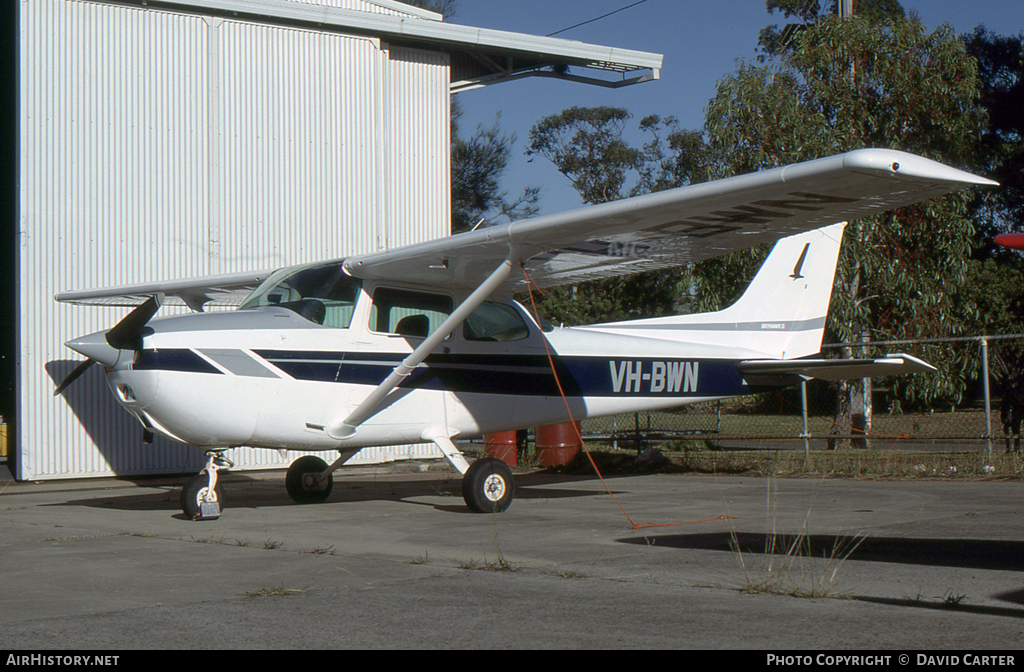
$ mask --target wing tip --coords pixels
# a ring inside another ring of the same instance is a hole
[[[884,173],[899,177],[905,177],[976,186],[1001,186],[998,182],[919,156],[898,150],[888,149],[866,148],[851,151],[843,154],[843,167],[855,170],[865,170],[878,173]]]

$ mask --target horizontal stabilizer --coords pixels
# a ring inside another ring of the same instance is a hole
[[[891,354],[879,359],[811,359],[789,360],[752,360],[741,362],[736,369],[743,375],[763,376],[794,375],[831,381],[881,376],[933,372],[938,369],[922,360],[906,354]]]

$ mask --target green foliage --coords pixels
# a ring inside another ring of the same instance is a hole
[[[541,155],[553,162],[560,172],[570,179],[574,188],[586,203],[596,204],[616,200],[627,195],[625,188],[630,171],[637,171],[643,164],[643,152],[629,145],[623,136],[626,122],[631,116],[625,109],[610,107],[584,108],[575,107],[542,119],[530,130],[529,156]]]
[[[839,0],[830,0],[823,5],[817,0],[766,0],[768,13],[780,12],[786,19],[796,18],[797,22],[787,24],[780,29],[776,26],[768,26],[760,32],[759,46],[765,56],[761,58],[779,55],[791,48],[797,36],[814,23],[831,15],[839,15]],[[906,16],[898,0],[855,0],[853,6],[855,15],[874,23],[902,19]]]
[[[860,17],[844,21],[829,16],[806,26],[783,53],[761,65],[745,64],[723,80],[708,107],[706,130],[711,156],[722,164],[716,172],[749,172],[865,147],[894,147],[953,164],[971,165],[985,116],[979,104],[978,81],[974,61],[947,26],[929,34],[916,19],[888,19],[879,23]],[[965,323],[954,311],[956,293],[965,284],[974,231],[966,193],[960,193],[853,223],[847,228],[833,300],[829,334],[843,343],[866,338],[889,339],[960,335]],[[966,362],[946,354],[938,363],[947,375],[909,378],[915,396],[957,398],[962,392]],[[722,268],[694,267],[694,283],[700,293],[722,293]]]
[[[473,136],[463,137],[459,131],[460,109],[456,100],[452,100],[452,233],[468,231],[481,222],[504,217],[511,220],[532,216],[538,211],[539,188],[527,187],[517,199],[510,200],[507,193],[500,189],[500,180],[507,168],[516,138],[501,131],[499,117],[490,128],[479,124]]]
[[[1007,263],[994,259],[970,260],[966,284],[961,293],[961,312],[983,327],[984,335],[1003,335],[1024,334],[1024,265],[1017,259]],[[1020,390],[1024,384],[1024,340],[1013,339],[989,341],[990,374],[994,384],[994,394],[1003,395],[1009,390]]]
[[[1001,183],[1001,188],[978,194],[973,205],[982,230],[978,256],[989,256],[1001,253],[991,240],[999,232],[1024,230],[1024,112],[1024,34],[1012,37],[1000,37],[979,26],[965,41],[968,53],[977,59],[981,91],[982,104],[988,112],[988,122],[979,145],[979,165],[983,167],[987,174]]]
[[[554,324],[579,325],[663,316],[672,313],[672,309],[680,294],[679,280],[680,274],[675,271],[656,271],[641,274],[548,289],[535,297],[539,315]]]

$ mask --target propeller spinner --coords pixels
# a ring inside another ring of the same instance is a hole
[[[118,364],[126,351],[132,355],[142,348],[142,330],[159,309],[164,299],[164,294],[158,294],[149,298],[142,304],[133,310],[113,327],[105,332],[98,332],[66,342],[67,347],[89,358],[77,366],[55,389],[54,396],[58,395],[85,373],[91,366],[97,362],[111,368]]]

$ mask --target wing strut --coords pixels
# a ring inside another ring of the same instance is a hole
[[[407,377],[448,335],[506,281],[519,257],[518,249],[513,248],[499,267],[471,293],[469,297],[432,333],[354,410],[345,419],[331,422],[326,429],[328,435],[337,440],[342,440],[352,437],[356,432],[357,428],[371,416],[379,403]]]

